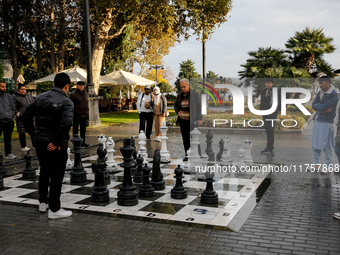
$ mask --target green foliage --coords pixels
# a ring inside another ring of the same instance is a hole
[[[180,67],[180,71],[175,83],[175,87],[177,91],[177,93],[180,93],[181,91],[180,84],[180,80],[183,79],[188,79],[190,82],[190,88],[194,89],[197,85],[198,87],[198,79],[196,79],[201,77],[200,74],[197,73],[195,68],[194,65],[196,63],[189,59],[185,61],[183,61],[181,62]]]
[[[38,83],[36,90],[37,94],[39,94],[50,90],[53,86],[53,81],[48,81],[44,82]]]
[[[4,72],[2,64],[0,62],[0,80],[3,78],[4,74]]]
[[[172,93],[173,91],[173,89],[169,83],[163,82],[161,82],[156,85],[160,88],[160,92],[164,94],[165,93]]]
[[[171,101],[175,101],[177,97],[171,94],[168,94],[165,96],[168,102]]]

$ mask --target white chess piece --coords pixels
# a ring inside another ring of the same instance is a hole
[[[249,166],[253,165],[253,160],[251,155],[252,141],[251,141],[247,139],[246,140],[242,142],[242,148],[245,150],[244,161],[246,164],[247,165],[251,165]]]
[[[205,173],[207,169],[207,167],[209,156],[204,152],[201,157],[201,172],[200,170],[197,174],[197,179],[200,180],[204,180],[206,179],[205,174]]]
[[[106,149],[106,145],[107,137],[105,135],[101,134],[102,135],[98,136],[98,142],[103,144],[103,149],[105,150]]]
[[[187,156],[188,160],[184,166],[183,171],[184,169],[184,173],[188,174],[192,172],[195,172],[195,165],[192,159],[193,152],[190,147],[189,150],[187,152]]]
[[[228,138],[228,136],[226,136],[223,138],[224,142],[224,148],[223,153],[221,159],[221,166],[228,166],[232,165],[231,151],[230,144]]]
[[[146,140],[146,136],[143,130],[141,130],[138,139],[139,137],[139,143],[138,141],[139,146],[139,150],[137,154],[139,154],[143,157],[144,161],[143,159],[143,164],[147,163],[148,154],[147,153],[147,149],[145,148]]]
[[[68,157],[66,165],[66,170],[71,170],[74,164],[73,163],[70,158],[71,153],[71,149],[69,147],[67,150]]]
[[[239,169],[242,167],[240,166],[244,166],[246,165],[244,161],[244,157],[245,151],[242,147],[238,150],[238,158],[236,162],[235,161],[234,166],[238,168]]]
[[[160,153],[161,157],[161,163],[169,163],[171,161],[169,151],[167,149],[167,141],[168,137],[165,135],[167,135],[168,127],[166,126],[166,122],[162,122],[162,126],[160,128],[161,136],[160,138],[162,142],[161,147]]]
[[[199,164],[201,163],[200,160],[201,158],[199,154],[199,150],[198,148],[200,143],[199,139],[199,135],[202,133],[196,128],[194,128],[190,133],[192,138],[190,144],[191,144],[192,154],[191,158],[193,163],[195,164]]]
[[[117,169],[117,163],[114,159],[114,154],[115,150],[114,149],[115,143],[112,138],[113,137],[109,137],[106,143],[107,150],[107,154],[108,158],[106,162],[107,166],[106,170],[110,173],[110,172],[112,173],[116,171]]]

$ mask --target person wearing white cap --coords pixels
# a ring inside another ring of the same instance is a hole
[[[151,140],[150,136],[152,131],[153,119],[153,96],[154,95],[150,94],[151,89],[150,85],[146,85],[145,88],[145,93],[141,93],[138,97],[137,104],[137,109],[139,113],[140,120],[139,133],[142,129],[144,131],[146,136],[146,140],[150,141]],[[145,131],[145,121],[147,122],[146,129]]]
[[[157,86],[155,86],[153,90],[153,109],[155,117],[155,127],[156,137],[155,141],[161,141],[160,137],[161,135],[160,128],[163,121],[165,121],[165,119],[167,111],[167,100],[164,95],[163,96],[160,92],[160,88]]]

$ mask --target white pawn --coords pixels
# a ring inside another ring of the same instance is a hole
[[[146,136],[143,130],[141,130],[138,139],[139,137],[139,143],[138,141],[139,146],[139,150],[137,154],[141,155],[142,156],[144,160],[143,159],[143,164],[147,163],[148,154],[147,153],[147,149],[145,148],[146,140]]]
[[[249,166],[253,165],[253,160],[251,155],[252,141],[251,141],[247,139],[246,140],[242,142],[242,148],[245,150],[244,161],[246,164],[247,165],[251,165]]]
[[[197,174],[197,179],[200,180],[204,180],[206,179],[205,174],[207,167],[208,162],[209,162],[208,160],[209,156],[204,152],[201,157],[201,172],[200,170]]]
[[[228,138],[228,136],[226,136],[223,138],[224,142],[224,148],[223,153],[221,159],[222,162],[221,163],[222,166],[228,166],[232,165],[232,161],[231,152],[230,144]]]
[[[103,144],[103,148],[105,151],[106,147],[106,144],[105,146],[107,139],[108,138],[104,135],[102,133],[99,137],[98,135],[98,142]]]
[[[190,147],[189,150],[187,152],[187,156],[188,160],[186,164],[185,163],[183,170],[184,168],[184,173],[189,174],[191,173],[192,169],[196,168],[194,166],[194,164],[192,160],[193,151],[192,151]]]
[[[192,138],[191,141],[191,148],[193,152],[191,157],[194,163],[199,163],[200,161],[200,157],[198,148],[200,143],[199,139],[199,135],[202,133],[196,128],[194,128],[190,133]]]
[[[237,162],[233,165],[239,169],[242,167],[240,166],[244,166],[246,165],[244,161],[244,157],[245,151],[242,147],[238,150],[238,157]]]
[[[68,157],[66,165],[66,170],[71,170],[73,166],[73,163],[70,158],[71,153],[71,149],[69,147],[67,150]]]
[[[160,128],[161,135],[160,139],[162,140],[161,149],[160,153],[161,157],[161,163],[169,163],[171,161],[169,151],[167,149],[167,141],[165,141],[169,138],[165,135],[167,135],[168,127],[166,127],[166,122],[162,122],[162,126]]]
[[[113,173],[113,172],[117,171],[117,163],[114,159],[114,154],[115,150],[114,149],[115,143],[112,138],[113,137],[109,137],[106,143],[107,150],[107,154],[108,158],[106,162],[107,166],[106,170],[109,172]]]

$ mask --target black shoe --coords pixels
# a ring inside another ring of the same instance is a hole
[[[186,157],[182,160],[184,161],[188,161],[188,158]]]
[[[82,147],[89,147],[91,145],[84,143],[82,143]]]
[[[269,151],[266,147],[262,152],[261,150],[261,154],[269,154]]]
[[[267,153],[271,156],[275,156],[275,154],[273,150],[271,150]]]

